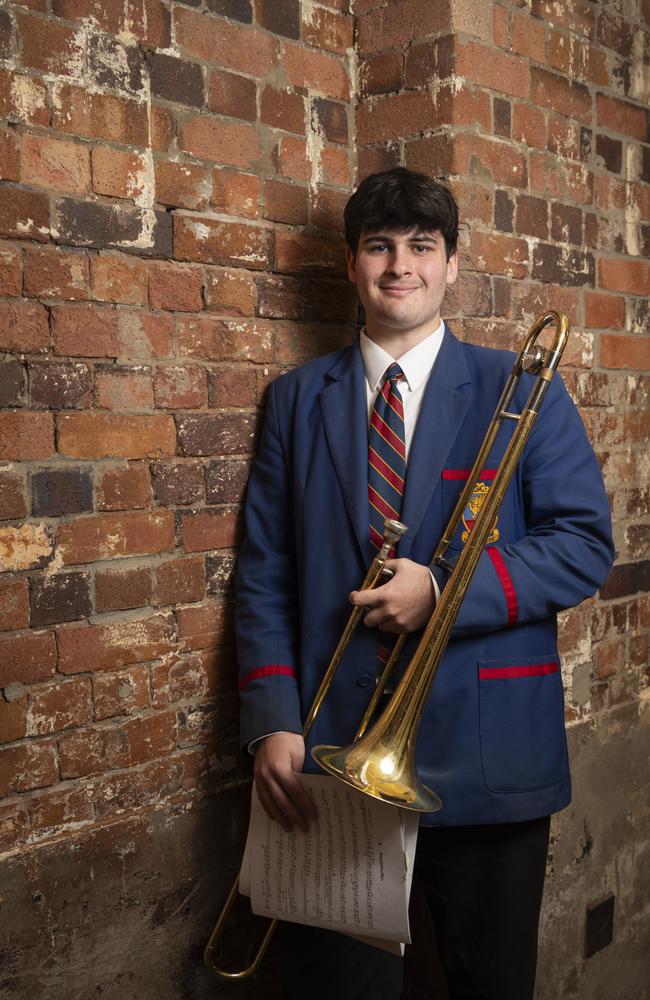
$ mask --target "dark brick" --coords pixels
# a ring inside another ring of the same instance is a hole
[[[650,257],[650,225],[642,225],[640,231],[641,242],[640,243],[640,252],[643,257],[648,258]]]
[[[0,235],[25,240],[34,240],[40,242],[50,242],[50,204],[49,193],[32,191],[7,184],[0,188]]]
[[[92,483],[90,473],[76,469],[40,471],[33,475],[31,480],[32,498],[32,512],[34,516],[56,516],[93,510]]]
[[[3,58],[9,57],[11,53],[12,33],[12,24],[10,16],[5,10],[0,13],[0,57]]]
[[[32,626],[41,626],[86,618],[91,614],[92,608],[90,594],[90,578],[88,573],[71,572],[35,578],[30,581],[30,620]]]
[[[611,138],[607,136],[599,134],[596,138],[596,155],[602,157],[605,166],[608,171],[616,173],[620,173],[622,162],[622,142]]]
[[[582,212],[578,207],[554,203],[551,207],[551,238],[556,241],[582,245]]]
[[[513,218],[514,204],[505,191],[498,189],[495,193],[495,227],[502,232],[513,232]]]
[[[23,479],[11,472],[0,472],[0,519],[15,519],[24,517],[27,512],[27,506],[25,501]]]
[[[162,505],[176,504],[191,504],[204,498],[204,484],[202,468],[199,464],[156,463],[151,465],[151,472],[155,498]]]
[[[205,101],[202,69],[200,65],[158,52],[152,52],[147,54],[147,64],[149,71],[153,95],[162,99],[196,107],[202,107]]]
[[[637,561],[639,562],[615,565],[612,569],[606,582],[600,590],[600,597],[606,600],[620,598],[650,589],[650,560]]]
[[[208,503],[221,504],[236,504],[243,500],[250,471],[250,462],[224,459],[211,462],[206,469],[206,495]]]
[[[256,0],[256,14],[257,20],[263,27],[276,34],[296,39],[300,37],[300,0]]]
[[[641,147],[642,152],[641,155],[641,180],[646,183],[650,183],[650,146],[645,145]]]
[[[23,363],[19,361],[9,361],[0,365],[0,407],[11,407],[23,405],[24,401],[25,377],[25,368]]]
[[[231,19],[246,23],[252,23],[253,16],[251,0],[207,0],[207,8],[214,13],[220,15],[225,16]]]
[[[506,137],[511,137],[511,103],[504,99],[495,97],[493,101],[494,134]]]
[[[135,253],[140,256],[172,257],[172,218],[170,213],[158,211],[154,213],[155,219],[152,232],[149,236],[149,220],[151,213],[135,206],[98,203],[66,198],[56,200],[55,214],[57,218],[58,242],[64,244],[69,243],[80,246],[89,246],[104,250],[108,248]],[[142,241],[147,236],[147,245]]]
[[[320,320],[330,322],[355,322],[357,297],[354,286],[347,282],[325,279],[296,278],[278,275],[263,275],[256,282],[258,293],[258,315],[267,318],[274,318]]]
[[[580,158],[583,162],[588,160],[592,152],[593,140],[593,134],[592,130],[586,127],[581,127],[580,132]]]
[[[257,116],[256,97],[256,84],[253,79],[220,70],[215,70],[210,77],[209,107],[216,113],[254,122]]]
[[[89,366],[83,363],[57,364],[35,362],[29,364],[30,395],[32,406],[41,406],[57,410],[91,405],[92,401],[93,373]]]
[[[232,554],[222,554],[206,557],[206,576],[208,593],[212,595],[227,595],[232,591],[234,584],[234,576],[236,564],[236,556]]]
[[[307,224],[308,218],[308,189],[297,184],[285,183],[274,178],[268,178],[264,185],[264,217],[270,220],[296,226],[303,226]]]
[[[543,239],[548,239],[548,208],[546,200],[524,195],[520,195],[517,200],[516,219],[515,223],[517,234],[533,236]]]
[[[149,603],[151,592],[151,583],[149,570],[145,568],[137,568],[123,571],[97,571],[95,579],[95,594],[96,608],[98,612],[106,611],[121,610],[144,606]]]
[[[143,83],[143,58],[140,46],[125,46],[113,38],[103,35],[98,35],[90,38],[88,42],[88,66],[91,81],[97,86],[137,93],[141,90]]]
[[[184,415],[177,419],[177,431],[179,445],[185,455],[200,456],[223,454],[250,453],[254,447],[256,424],[255,418],[252,414],[240,413],[219,413],[209,414]]]
[[[342,104],[323,98],[315,98],[312,106],[313,127],[321,132],[327,140],[332,142],[346,144],[348,140],[348,130],[346,110],[346,106]]]
[[[539,244],[534,249],[532,275],[533,279],[568,286],[595,286],[595,265],[593,255],[577,250],[572,250],[567,252],[565,248],[547,244]]]
[[[255,406],[257,401],[257,380],[255,371],[248,368],[242,368],[230,366],[224,366],[211,371],[208,376],[208,397],[210,405],[216,407],[238,407]]]

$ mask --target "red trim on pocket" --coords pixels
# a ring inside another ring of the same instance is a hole
[[[517,623],[518,613],[518,605],[516,591],[511,577],[508,571],[504,560],[500,552],[496,547],[490,546],[485,550],[493,565],[503,589],[505,595],[509,625]]]
[[[557,662],[551,662],[542,664],[498,667],[479,667],[479,678],[483,680],[516,677],[538,676],[557,673],[559,668]]]
[[[273,675],[296,676],[296,671],[292,666],[279,664],[272,664],[263,666],[252,670],[243,676],[239,682],[239,689],[241,690],[250,683],[258,679]]]
[[[468,480],[470,475],[471,469],[443,469],[442,476],[443,480]],[[484,469],[479,473],[478,480],[480,481],[484,480],[489,481],[493,481],[498,470],[496,469]]]

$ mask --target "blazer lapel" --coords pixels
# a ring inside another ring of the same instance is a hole
[[[398,553],[401,557],[408,555],[436,488],[439,484],[445,461],[457,436],[470,403],[470,394],[459,389],[471,381],[462,345],[445,325],[445,332],[440,350],[427,384],[413,439],[410,447],[401,520],[408,526],[408,532],[400,541]]]
[[[321,410],[329,447],[347,511],[365,563],[371,562],[373,553],[370,537],[368,504],[367,465],[368,434],[367,429],[367,401],[365,371],[357,340],[328,373],[330,384],[320,394]]]

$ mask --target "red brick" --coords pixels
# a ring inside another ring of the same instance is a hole
[[[156,499],[159,503],[169,505],[184,505],[202,502],[205,496],[204,481],[202,464],[195,460],[190,462],[152,463],[151,468],[152,480]]]
[[[0,637],[0,687],[4,688],[13,683],[29,684],[49,678],[54,674],[57,660],[57,654],[54,633],[50,631],[33,631],[16,635]]]
[[[0,527],[0,564],[3,572],[16,572],[27,569],[44,568],[53,558],[53,541],[51,529],[45,524],[41,522],[27,522],[14,526],[7,525]]]
[[[95,709],[95,716],[97,720],[123,715],[132,715],[139,709],[149,706],[149,694],[148,671],[144,666],[139,666],[113,674],[99,674],[92,678]]]
[[[76,143],[37,135],[23,135],[22,142],[21,176],[23,183],[31,186],[50,188],[56,190],[77,193],[86,193],[90,186],[90,170],[88,148]]]
[[[251,121],[255,121],[257,117],[256,98],[257,88],[253,79],[219,70],[214,70],[210,77],[208,103],[210,110],[218,114]]]
[[[46,192],[38,192],[26,190],[6,184],[0,188],[0,236],[33,240],[44,243],[50,240],[50,210],[49,197]]]
[[[119,353],[118,313],[115,309],[87,306],[54,306],[52,312],[54,349],[57,354],[63,355],[95,357],[116,357]]]
[[[349,159],[347,150],[342,149],[330,146],[331,147],[324,147],[321,151],[321,164],[323,175],[323,181],[328,184],[349,188],[351,181],[351,175]]]
[[[493,196],[491,191],[474,183],[467,184],[457,180],[452,184],[454,195],[457,201],[462,218],[466,220],[474,220],[482,222],[488,225],[493,222]]]
[[[19,700],[10,701],[0,698],[0,743],[10,743],[25,737],[27,730],[27,698],[24,694]]]
[[[277,354],[277,360],[280,365],[291,366],[339,349],[349,344],[352,338],[350,330],[340,326],[325,326],[319,323],[285,323],[278,323],[276,328]]]
[[[531,101],[538,106],[549,108],[558,113],[574,118],[587,124],[591,123],[591,96],[587,88],[582,84],[567,80],[563,77],[540,67],[531,67]]]
[[[145,305],[148,297],[148,274],[145,262],[136,258],[102,254],[90,257],[90,266],[92,293],[92,298],[101,301]]]
[[[99,510],[123,510],[140,509],[149,507],[151,502],[151,485],[148,466],[140,464],[130,464],[124,468],[118,467],[107,469],[101,473],[97,488],[97,502]]]
[[[583,164],[569,161],[564,158],[534,151],[531,152],[530,189],[560,200],[572,201],[582,204],[590,204],[593,198],[594,176]]]
[[[580,158],[580,129],[576,123],[565,118],[550,115],[548,125],[547,148],[552,152],[564,157],[568,157],[576,160]]]
[[[143,157],[134,153],[98,146],[92,149],[92,187],[96,193],[112,197],[131,199],[137,201],[143,194],[150,177],[147,164]]]
[[[0,295],[5,296],[19,296],[21,293],[21,258],[20,251],[9,246],[0,244]]]
[[[290,225],[299,226],[306,225],[308,220],[308,188],[294,184],[286,183],[273,178],[269,178],[265,181],[264,192],[264,218]]]
[[[272,260],[273,234],[270,229],[237,223],[224,222],[205,217],[174,216],[174,252],[177,259],[195,260],[205,263],[226,265],[239,264],[251,269],[261,270],[270,268]]]
[[[114,411],[139,412],[153,409],[153,390],[151,369],[140,367],[133,369],[98,369],[96,373],[96,406]]]
[[[524,155],[510,144],[467,134],[460,134],[450,149],[446,137],[421,140],[407,143],[407,159],[410,157],[414,169],[418,169],[417,163],[428,164],[430,169],[432,164],[439,161],[444,170],[435,170],[434,173],[449,172],[470,178],[477,178],[484,184],[486,173],[490,175],[495,184],[521,188],[525,188],[527,183],[526,161]]]
[[[403,92],[360,104],[357,111],[358,143],[369,144],[394,139],[395,135],[404,136],[421,133],[423,129],[431,129],[441,124],[443,114],[428,90],[403,91]]]
[[[473,84],[523,99],[528,98],[529,72],[527,64],[519,58],[508,55],[498,50],[472,42],[462,43],[457,41],[455,48],[455,72],[470,79]]]
[[[64,681],[46,686],[32,688],[29,699],[28,726],[28,735],[33,736],[48,735],[68,728],[85,725],[91,722],[93,717],[91,683],[89,679],[76,678],[69,681]]]
[[[221,19],[208,16],[203,12],[189,10],[183,7],[175,7],[174,14],[176,44],[189,54],[211,63],[256,77],[265,77],[276,63],[277,42],[274,37],[251,26],[238,25]]]
[[[548,204],[545,200],[524,195],[520,195],[517,200],[517,204],[515,220],[515,229],[518,234],[531,236],[546,240],[549,236],[548,213]]]
[[[156,262],[149,265],[149,295],[152,308],[174,311],[194,312],[203,310],[202,294],[204,281],[204,272],[202,267],[180,265],[168,262]]]
[[[256,415],[243,412],[227,413],[207,413],[185,414],[178,416],[177,421],[179,447],[186,456],[205,456],[217,454],[249,454],[253,449],[256,430]]]
[[[151,589],[150,572],[145,568],[135,568],[122,571],[106,570],[97,570],[95,578],[95,594],[96,608],[98,612],[111,611],[141,607],[149,604]]]
[[[531,7],[532,16],[539,18],[544,22],[549,22],[553,25],[560,25],[579,35],[590,38],[594,37],[595,17],[593,5],[589,0],[575,0],[571,3],[567,3],[563,0],[532,0]]]
[[[207,401],[206,374],[205,369],[198,367],[177,367],[157,368],[154,385],[155,401],[157,407],[169,409],[191,409],[204,406]]]
[[[327,10],[321,7],[312,7],[307,14],[303,9],[303,21],[301,31],[301,37],[304,42],[318,49],[325,49],[344,56],[353,45],[353,18],[351,14],[343,14]]]
[[[513,11],[512,24],[512,47],[514,51],[535,61],[543,64],[546,62],[545,55],[545,34],[544,25],[532,18],[527,14],[519,14]]]
[[[600,363],[603,368],[650,370],[650,338],[646,337],[618,335],[602,334],[600,338]]]
[[[152,102],[151,107],[151,146],[153,150],[165,152],[169,152],[175,141],[175,120],[170,110]]]
[[[276,234],[276,257],[274,270],[283,273],[325,272],[330,274],[343,273],[343,252],[340,240],[336,238],[320,236],[313,236],[309,234],[282,230]]]
[[[538,109],[526,104],[520,104],[514,103],[513,108],[512,131],[512,139],[524,141],[529,146],[536,148],[546,148],[546,119],[544,113]]]
[[[260,178],[256,175],[240,173],[218,168],[213,171],[211,204],[219,212],[247,218],[257,218],[260,198]]]
[[[648,125],[649,113],[646,108],[602,94],[597,94],[596,106],[598,126],[604,127],[616,132],[628,135],[641,141],[646,141],[648,136]]]
[[[114,670],[132,663],[148,661],[169,653],[175,646],[175,632],[172,615],[160,613],[137,619],[130,618],[109,624],[83,625],[67,625],[59,627],[57,638],[59,649],[59,670],[66,674],[103,670]]]
[[[0,581],[0,630],[4,631],[25,628],[29,625],[29,607],[27,581],[23,578],[9,579],[2,577]]]
[[[212,600],[204,605],[177,609],[175,613],[178,625],[179,641],[184,649],[194,650],[209,648],[219,644],[232,634],[232,612],[223,600]]]
[[[0,749],[0,796],[26,791],[54,784],[58,779],[58,774],[55,743],[51,741]]]
[[[24,517],[27,512],[25,497],[24,482],[21,476],[8,472],[0,472],[0,519],[12,519]]]
[[[289,42],[282,42],[282,63],[289,84],[296,88],[306,88],[333,98],[348,101],[350,96],[350,83],[346,65],[336,57],[311,50]]]
[[[602,86],[609,86],[609,74],[607,68],[607,56],[605,52],[590,45],[578,37],[561,32],[551,31],[549,35],[548,50],[548,63],[568,76]]]
[[[77,830],[81,824],[91,822],[94,814],[91,788],[73,788],[65,787],[45,791],[29,799],[29,814],[32,840],[60,833],[62,829],[67,827]]]
[[[217,163],[251,168],[256,166],[262,158],[263,152],[258,131],[253,125],[227,121],[223,119],[202,114],[183,125],[180,132],[179,147],[200,159]]]
[[[54,440],[54,432],[51,414],[37,411],[0,411],[0,453],[4,460],[18,460],[41,459],[50,457],[55,453]]]
[[[472,237],[472,242],[469,251],[469,256],[473,266],[478,270],[496,274],[503,274],[518,278],[527,277],[528,269],[528,245],[525,240],[518,239],[504,234],[483,233],[475,232]]]
[[[137,146],[142,148],[147,146],[149,133],[146,104],[108,94],[92,93],[85,88],[69,84],[55,84],[53,90],[52,127],[58,130],[87,138],[94,138]]]
[[[39,78],[18,73],[4,69],[0,69],[0,117],[5,118],[10,117],[21,122],[45,126],[49,125],[48,92],[46,84]]]
[[[407,54],[406,70],[403,69],[404,58],[401,50],[390,50],[370,56],[359,65],[359,85],[362,96],[388,93],[400,89],[406,72],[406,83],[409,87],[422,85],[427,81],[420,81],[416,75],[414,50],[424,47],[411,46]]]
[[[17,27],[21,42],[21,60],[23,65],[46,73],[76,75],[81,71],[84,54],[84,37],[71,27],[58,23],[53,17],[39,18],[17,11]]]
[[[260,117],[262,122],[275,128],[304,135],[305,127],[305,100],[302,95],[291,90],[277,89],[268,85],[262,92]]]
[[[590,328],[607,329],[623,329],[625,324],[625,299],[617,296],[603,295],[595,292],[585,291],[584,295],[585,325]]]
[[[599,262],[598,276],[600,286],[609,290],[622,292],[634,295],[650,295],[650,265],[644,261],[631,259],[615,259],[601,258]]]
[[[433,4],[417,0],[405,0],[399,4],[392,3],[367,13],[360,11],[355,7],[357,38],[357,42],[360,52],[373,52],[408,43],[413,39],[440,33],[451,27],[451,10],[446,4]],[[474,7],[474,17],[476,22],[478,10]],[[486,7],[485,12],[489,16],[491,11]]]
[[[204,511],[181,513],[181,530],[183,547],[186,552],[197,552],[231,547],[237,544],[240,529],[239,516],[236,512],[208,509]]]
[[[137,416],[127,416],[91,412],[87,413],[63,414],[58,416],[59,446],[60,453],[71,457],[88,458],[118,457],[131,459],[169,456],[175,453],[176,436],[173,419],[167,415]]]
[[[154,589],[153,606],[161,606],[186,603],[197,602],[204,598],[206,588],[204,563],[202,557],[191,557],[184,559],[175,559],[163,563],[153,571]]]
[[[342,234],[343,228],[343,211],[348,198],[347,192],[331,191],[321,189],[316,195],[312,203],[312,209],[311,220],[313,225],[321,229],[331,229]]]
[[[281,175],[290,179],[306,181],[310,180],[312,171],[310,155],[305,141],[286,136],[279,143],[277,149],[277,158]]]
[[[160,510],[155,512],[133,512],[114,514],[100,514],[82,517],[60,526],[58,539],[59,543],[58,553],[64,565],[69,565],[146,554],[155,554],[173,549],[175,545],[173,511]]]
[[[98,727],[64,737],[59,743],[62,778],[73,778],[143,763],[150,759],[167,754],[174,749],[176,741],[176,717],[174,711],[135,718],[122,724],[117,728],[112,726]]]
[[[154,165],[155,175],[155,196],[157,201],[165,205],[201,210],[206,208],[210,200],[211,188],[210,172],[206,169],[189,163],[181,163],[173,161],[156,161]]]
[[[0,176],[3,180],[20,181],[20,153],[19,140],[15,132],[8,129],[0,129]]]
[[[209,268],[206,275],[205,302],[206,308],[223,316],[238,316],[249,317],[254,315],[256,299],[256,286],[251,276],[238,270],[223,270],[215,268]]]
[[[21,353],[37,353],[47,351],[50,337],[47,311],[41,304],[20,301],[0,303],[0,349]]]
[[[28,296],[59,299],[84,300],[88,298],[88,262],[85,254],[66,252],[58,248],[25,247],[23,260],[24,282],[24,294]]]
[[[177,332],[179,354],[189,357],[215,361],[230,360],[236,361],[245,360],[264,363],[273,360],[274,350],[273,329],[272,324],[262,321],[249,321],[223,320],[207,316],[184,317],[179,320]]]

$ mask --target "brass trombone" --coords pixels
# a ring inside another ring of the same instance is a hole
[[[551,310],[534,320],[507,381],[473,467],[434,554],[433,563],[452,570],[432,616],[424,630],[418,647],[387,707],[366,732],[407,636],[399,635],[362,720],[355,741],[347,747],[315,746],[311,754],[321,767],[361,791],[386,802],[417,811],[438,811],[442,805],[437,795],[420,782],[415,769],[415,746],[418,728],[431,687],[448,642],[456,618],[479,559],[496,520],[497,513],[565,348],[570,328],[567,316]],[[445,561],[445,553],[504,420],[516,421],[516,426],[489,491],[474,522],[471,532],[454,567]],[[227,979],[244,979],[254,974],[260,965],[278,921],[272,921],[253,962],[244,970],[232,973],[217,967],[212,955],[239,890],[237,878],[206,947],[203,959],[210,970]],[[363,609],[354,607],[305,721],[304,736],[310,731]],[[373,561],[360,588],[368,589],[379,584],[390,548],[407,529],[398,522],[386,521],[382,548]],[[522,413],[512,413],[508,409],[523,373],[536,376]],[[542,331],[553,322],[556,330],[549,349],[536,342]]]

